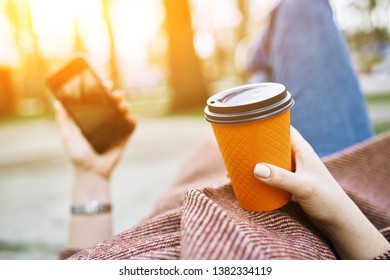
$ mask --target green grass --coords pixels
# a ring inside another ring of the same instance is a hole
[[[390,92],[380,92],[378,93],[372,94],[368,94],[364,97],[366,98],[366,103],[369,111],[381,110],[383,111],[384,110],[390,112]],[[383,120],[375,122],[373,124],[375,134],[379,134],[384,132],[390,130],[390,119],[386,120]]]
[[[42,120],[54,120],[54,114],[50,113],[46,113],[48,114],[37,115],[27,116],[12,116],[8,117],[0,118],[0,127],[6,125],[11,125],[15,124],[15,125],[23,123],[32,122]]]
[[[368,106],[386,106],[390,107],[390,92],[378,92],[380,93],[371,94],[367,94],[366,97],[366,101]]]
[[[380,134],[382,133],[390,130],[390,122],[386,122],[388,123],[380,123],[374,124],[374,130],[375,134]]]

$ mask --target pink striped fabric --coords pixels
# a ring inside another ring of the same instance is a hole
[[[337,255],[329,242],[310,222],[298,204],[292,201],[283,208],[269,212],[247,212],[238,207],[217,148],[214,141],[207,141],[184,166],[171,192],[159,200],[154,211],[142,223],[93,247],[74,254],[70,259],[338,259]],[[346,191],[378,229],[390,240],[390,164],[390,133],[367,141],[323,160],[327,166]],[[390,259],[389,251],[376,259]]]

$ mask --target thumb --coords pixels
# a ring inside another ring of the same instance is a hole
[[[282,168],[275,166],[275,165],[259,163],[255,166],[254,170],[254,174],[257,179],[261,181],[270,186],[278,188],[286,191],[293,194],[295,196],[299,195],[303,181],[298,174],[294,173]]]

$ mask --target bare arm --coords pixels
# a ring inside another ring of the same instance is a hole
[[[54,105],[56,113],[56,118],[62,134],[66,150],[71,160],[74,170],[74,177],[72,189],[72,205],[84,205],[92,202],[96,202],[100,204],[111,204],[110,189],[110,181],[111,175],[122,154],[128,138],[124,140],[103,154],[98,154],[94,151],[58,101],[56,101]],[[90,247],[95,244],[108,238],[112,235],[112,217],[111,212],[107,212],[94,215],[84,215],[72,214],[70,220],[67,249],[79,250]],[[128,105],[121,94],[117,92],[114,96],[122,112],[130,116]],[[129,117],[129,121],[135,122],[134,117]]]

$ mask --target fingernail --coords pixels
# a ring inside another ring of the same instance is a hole
[[[257,164],[255,167],[254,172],[255,176],[256,176],[263,179],[268,179],[270,177],[271,173],[271,171],[269,167],[265,165],[261,164]]]

